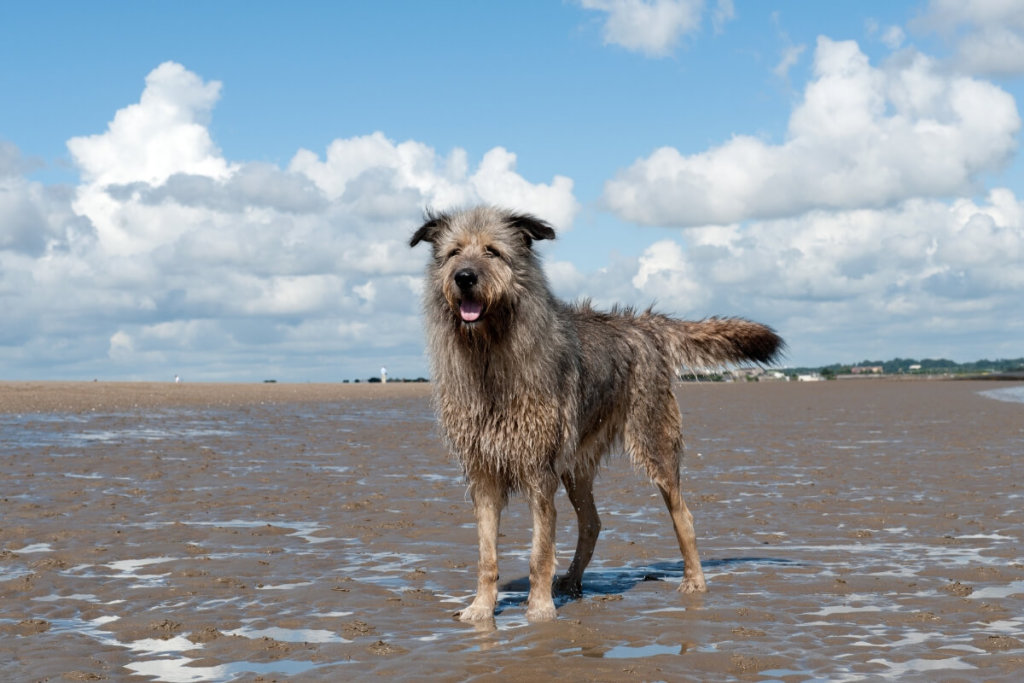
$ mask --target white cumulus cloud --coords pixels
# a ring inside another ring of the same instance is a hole
[[[621,301],[644,307],[653,302],[659,310],[695,319],[713,314],[742,315],[774,325],[790,343],[791,360],[819,364],[893,356],[893,348],[910,357],[1017,357],[1024,324],[1018,312],[1024,277],[1024,202],[1009,189],[997,188],[981,202],[969,200],[910,199],[889,208],[810,211],[799,216],[682,230],[649,245],[638,257],[607,270],[569,276],[559,264],[551,281],[563,296],[593,294],[601,306]]]
[[[478,202],[493,202],[540,213],[563,229],[569,229],[579,208],[570,178],[556,175],[549,183],[534,183],[516,173],[516,155],[497,146],[473,164],[461,148],[442,155],[420,141],[395,142],[380,133],[331,141],[323,156],[300,148],[288,166],[225,159],[208,129],[221,86],[169,61],[147,75],[139,101],[116,112],[105,131],[67,141],[81,180],[75,187],[48,186],[26,179],[30,166],[10,143],[0,144],[0,302],[8,322],[0,336],[0,362],[36,377],[42,367],[48,375],[141,377],[254,378],[286,368],[321,379],[361,376],[362,367],[379,368],[383,354],[396,375],[422,371],[420,292],[425,252],[407,246],[425,207],[447,208]],[[326,378],[323,368],[337,368]]]
[[[819,208],[884,207],[912,197],[939,197],[971,192],[980,173],[1000,168],[1015,152],[1020,120],[1014,99],[995,84],[963,76],[950,76],[924,54],[907,52],[882,67],[873,66],[854,41],[837,42],[821,36],[814,55],[814,76],[791,116],[785,140],[777,145],[743,134],[705,152],[687,155],[671,147],[661,148],[622,171],[605,185],[604,202],[619,216],[639,223],[685,227],[793,215]]]
[[[705,0],[579,0],[582,7],[607,13],[603,31],[605,44],[615,44],[651,57],[662,57],[671,54],[683,36],[694,32],[699,28],[705,8]],[[735,13],[732,0],[718,0],[712,14],[712,21],[716,31],[721,31],[725,23],[733,18]]]
[[[774,67],[773,72],[776,76],[782,79],[786,79],[791,68],[796,65],[800,57],[806,49],[806,45],[788,45],[783,49],[779,63]]]
[[[425,204],[438,209],[453,208],[481,202],[499,204],[509,208],[541,213],[561,229],[570,229],[579,206],[573,195],[573,180],[564,176],[555,176],[550,185],[531,183],[515,172],[516,155],[498,146],[485,154],[476,170],[470,174],[465,152],[457,148],[446,158],[441,158],[430,146],[414,141],[394,143],[378,131],[371,135],[331,142],[323,161],[312,151],[300,150],[290,163],[289,170],[310,179],[332,200],[343,203],[358,202],[367,213],[383,216],[390,214],[408,215],[409,211]],[[377,202],[373,207],[366,202]]]
[[[146,85],[139,102],[119,110],[104,133],[73,138],[67,143],[73,159],[86,183],[102,185],[140,180],[151,183],[160,183],[175,173],[187,173],[222,178],[229,174],[229,167],[212,141],[207,126],[212,109],[218,99],[221,86],[219,82],[204,82],[200,77],[174,62],[164,62],[146,77]]]
[[[1016,0],[931,0],[926,9],[912,24],[917,27],[936,32],[953,42],[955,49],[954,62],[958,68],[969,73],[1010,76],[1024,74],[1024,5]]]

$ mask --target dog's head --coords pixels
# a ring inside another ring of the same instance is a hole
[[[410,242],[411,247],[422,241],[431,243],[433,250],[433,258],[429,268],[431,279],[428,285],[450,313],[453,323],[465,334],[483,333],[489,328],[493,334],[508,323],[519,299],[523,294],[541,288],[546,289],[538,261],[532,250],[533,241],[554,238],[554,230],[545,222],[530,215],[488,207],[477,208],[453,213],[428,213],[424,224],[417,229]]]

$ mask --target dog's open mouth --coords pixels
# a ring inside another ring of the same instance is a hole
[[[459,311],[462,321],[469,323],[477,321],[481,316],[483,311],[483,307],[481,303],[468,298],[461,301]]]

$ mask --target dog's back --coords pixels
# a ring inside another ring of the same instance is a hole
[[[694,371],[719,368],[732,364],[747,362],[768,364],[774,361],[783,348],[783,341],[770,327],[740,318],[727,318],[713,317],[698,321],[681,320],[655,312],[651,308],[639,314],[630,308],[614,308],[609,312],[601,312],[594,309],[588,301],[566,307],[582,341],[587,344],[609,343],[624,344],[633,349],[640,349],[648,339],[657,345],[665,364],[677,372],[684,367]]]
[[[588,454],[592,466],[611,449],[622,442],[632,457],[636,450],[632,446],[640,429],[658,429],[664,409],[653,407],[651,403],[675,403],[671,384],[683,367],[696,371],[742,362],[768,363],[776,356],[783,342],[770,327],[737,318],[711,318],[701,321],[684,321],[648,310],[639,313],[629,308],[614,308],[608,312],[597,311],[587,301],[564,307],[578,338],[578,437]],[[678,426],[671,424],[664,428],[671,433],[678,432]],[[635,464],[646,467],[645,463],[634,458]],[[659,415],[653,422],[650,415]]]

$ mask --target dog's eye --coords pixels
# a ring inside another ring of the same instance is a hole
[[[500,252],[496,249],[492,247],[488,246],[486,249],[486,254],[490,257],[496,258],[500,258],[501,256]]]
[[[447,258],[453,258],[457,256],[462,252],[459,248],[454,248],[448,253]]]

